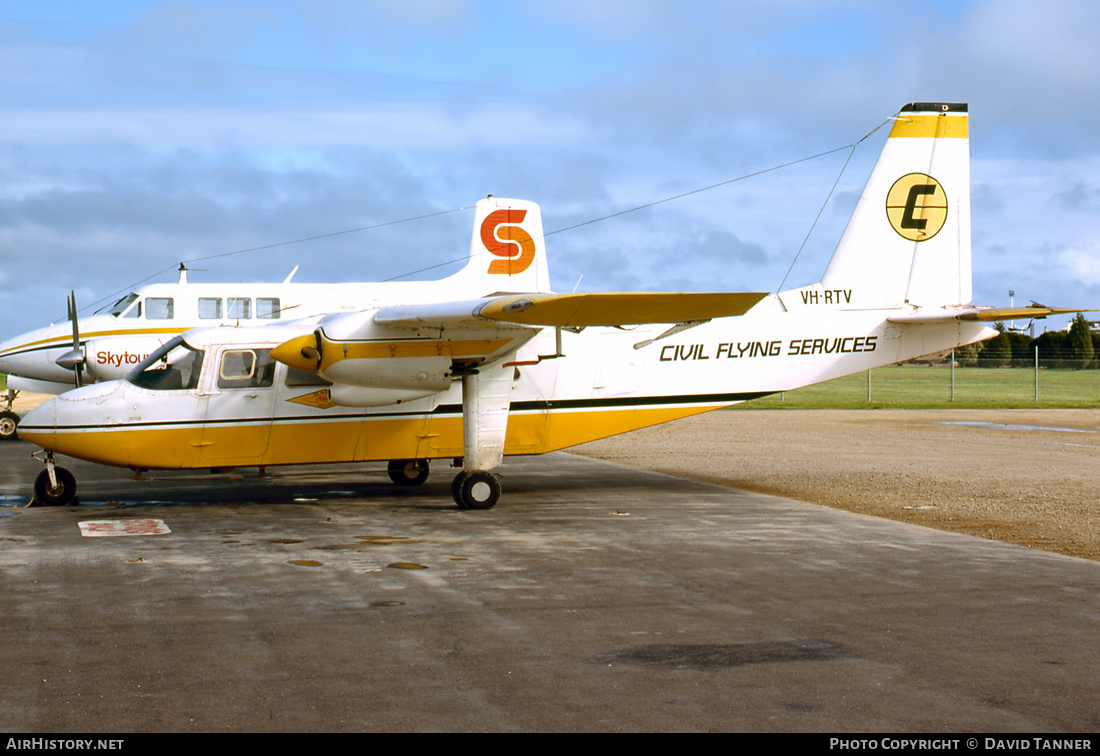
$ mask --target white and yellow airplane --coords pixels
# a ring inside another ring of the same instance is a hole
[[[394,483],[418,484],[427,477],[429,459],[462,460],[451,489],[459,508],[492,508],[502,491],[497,469],[505,456],[539,454],[994,337],[988,321],[1070,312],[1042,307],[999,309],[972,307],[968,116],[965,104],[918,103],[900,110],[868,183],[820,283],[771,295],[763,293],[550,293],[539,207],[528,202],[490,198],[477,203],[470,261],[462,277],[418,284],[379,284],[356,312],[338,312],[310,321],[265,326],[192,330],[158,348],[125,378],[67,392],[27,414],[19,435],[47,450],[47,466],[34,485],[41,503],[66,503],[76,494],[75,478],[53,463],[53,453],[134,469],[230,467],[387,460]]]

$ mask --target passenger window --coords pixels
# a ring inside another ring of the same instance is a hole
[[[280,315],[280,302],[279,298],[268,298],[258,297],[256,301],[256,315],[258,319],[279,319]]]
[[[172,298],[147,298],[145,301],[145,316],[148,319],[165,320],[174,318],[174,302]]]
[[[223,352],[219,369],[217,384],[218,388],[261,388],[273,386],[275,362],[269,355],[269,349],[236,349]]]
[[[222,302],[221,298],[199,298],[198,303],[198,315],[200,319],[215,319],[220,320],[222,317]]]
[[[235,298],[231,297],[226,299],[227,305],[227,315],[229,319],[239,320],[251,318],[251,299],[247,298]]]

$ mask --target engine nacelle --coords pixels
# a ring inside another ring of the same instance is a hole
[[[331,401],[336,405],[352,407],[373,407],[393,405],[412,401],[430,396],[438,392],[432,390],[422,391],[343,385],[333,385],[329,391]]]
[[[433,393],[448,389],[451,384],[450,368],[451,360],[450,355],[434,355],[430,357],[373,357],[344,359],[320,371],[320,376],[335,384],[360,387]]]

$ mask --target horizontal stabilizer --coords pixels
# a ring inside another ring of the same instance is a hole
[[[514,324],[564,327],[619,326],[655,323],[677,323],[743,315],[769,294],[753,292],[749,293],[600,293],[520,295],[497,298],[484,305],[477,313],[481,318]]]
[[[1040,305],[1034,305],[1027,307],[997,308],[978,308],[974,307],[950,309],[918,310],[909,313],[888,317],[889,322],[904,324],[943,322],[952,320],[986,322],[995,322],[1019,319],[1042,319],[1051,315],[1072,314],[1093,311],[1088,310],[1061,308],[1053,308]]]

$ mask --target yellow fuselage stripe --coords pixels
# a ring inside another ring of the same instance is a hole
[[[205,426],[199,423],[140,428],[91,429],[26,435],[27,440],[60,453],[108,465],[155,469],[189,469],[213,467],[326,463],[418,458],[450,458],[463,456],[462,416],[458,415],[425,415],[383,419],[353,418],[339,421],[229,423]],[[506,455],[540,454],[712,410],[722,405],[577,410],[512,414],[509,420],[504,451]]]
[[[88,340],[103,337],[163,335],[177,335],[189,327],[185,326],[181,328],[162,328],[134,329],[115,331],[97,331],[80,334],[80,341],[84,342]],[[13,346],[6,352],[12,352],[29,349],[45,345],[61,347],[72,345],[72,338],[71,334],[42,339]]]

